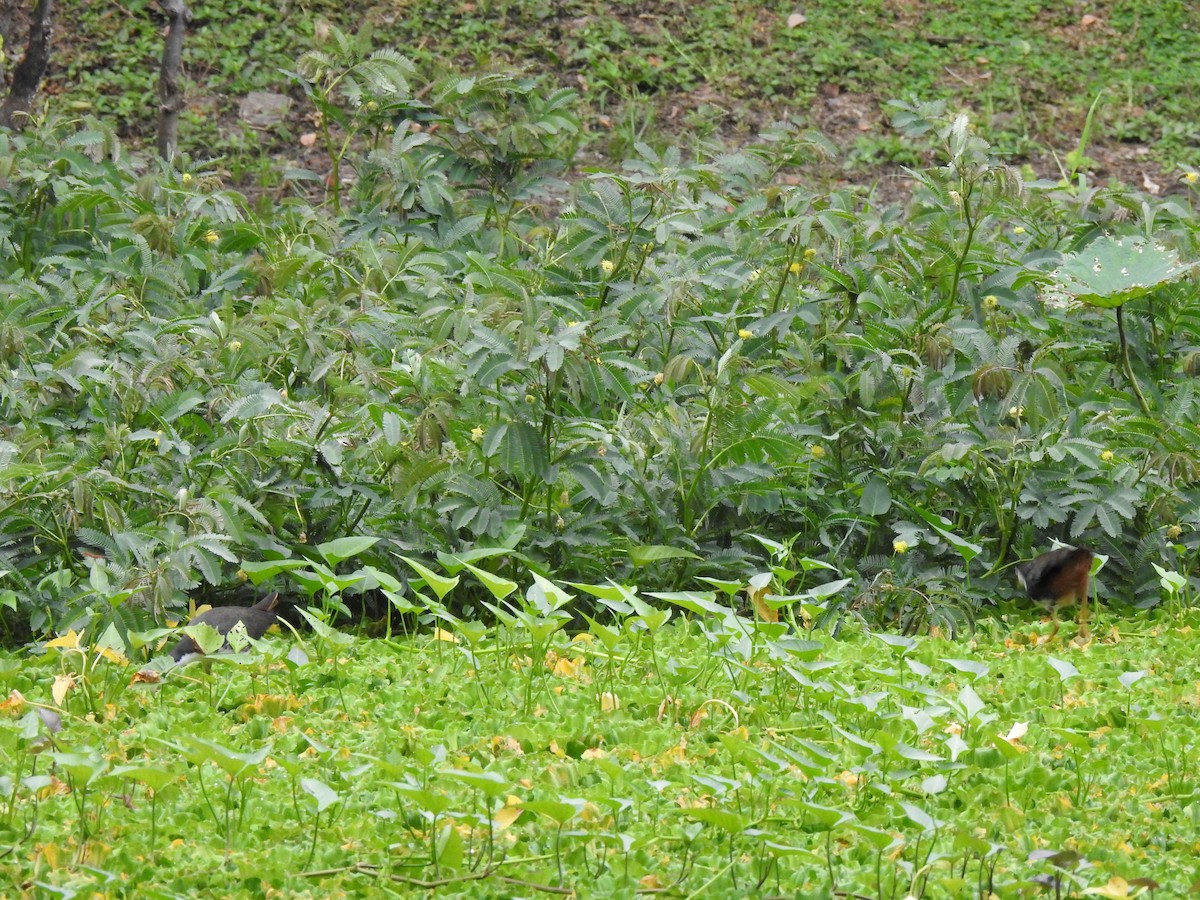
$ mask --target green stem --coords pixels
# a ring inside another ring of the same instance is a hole
[[[1123,321],[1123,306],[1116,306],[1116,319],[1119,338],[1120,354],[1124,372],[1143,412],[1148,418],[1152,418],[1152,412],[1148,403],[1133,372],[1128,353],[1128,346]]]

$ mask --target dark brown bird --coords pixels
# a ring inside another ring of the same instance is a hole
[[[1059,609],[1075,604],[1079,606],[1080,639],[1086,640],[1091,638],[1087,623],[1087,606],[1091,563],[1094,553],[1086,548],[1065,547],[1041,555],[1030,561],[1017,564],[1017,578],[1031,599],[1049,604],[1054,621],[1051,637],[1056,634],[1059,626],[1057,614]]]
[[[194,617],[188,625],[204,624],[214,629],[222,635],[226,635],[239,623],[243,623],[248,636],[255,639],[260,639],[277,620],[276,610],[280,595],[276,592],[270,594],[251,607],[222,607],[210,609]],[[201,652],[194,640],[185,633],[170,654],[175,663],[190,654],[197,654]],[[227,641],[221,649],[229,647]]]

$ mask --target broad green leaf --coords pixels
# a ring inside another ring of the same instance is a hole
[[[496,600],[501,600],[517,590],[518,586],[516,582],[493,574],[468,563],[464,563],[465,567],[484,585]]]
[[[306,777],[300,779],[300,785],[303,790],[315,799],[318,813],[322,812],[328,807],[339,800],[338,793],[319,780]]]
[[[891,492],[887,484],[881,478],[873,478],[865,485],[859,501],[859,508],[865,515],[877,516],[886,514],[891,507],[892,501]]]
[[[702,558],[696,554],[685,549],[663,545],[642,545],[629,547],[628,554],[632,563],[636,566],[645,566],[657,561],[680,558],[697,560]]]
[[[1061,682],[1065,682],[1070,679],[1079,675],[1078,669],[1070,662],[1052,657],[1047,657],[1047,662],[1057,673]]]
[[[351,536],[337,539],[317,545],[317,549],[325,560],[333,566],[344,560],[360,554],[364,552],[378,542],[379,537],[361,536]]]
[[[1182,264],[1176,252],[1140,237],[1121,237],[1101,236],[1076,253],[1068,254],[1053,273],[1046,294],[1051,301],[1063,297],[1070,297],[1093,306],[1112,308],[1181,278],[1193,269],[1195,264]]]
[[[439,600],[443,600],[447,594],[459,584],[459,577],[447,578],[437,574],[421,563],[407,556],[399,557],[416,571],[437,596]]]

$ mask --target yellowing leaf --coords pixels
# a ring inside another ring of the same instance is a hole
[[[45,646],[48,648],[58,648],[76,650],[80,649],[80,636],[73,628],[65,635],[53,639],[47,642]]]
[[[586,661],[582,656],[573,660],[566,657],[558,657],[553,666],[553,674],[560,677],[579,678],[581,674]]]
[[[459,643],[458,637],[452,633],[439,628],[436,628],[434,634],[435,640],[453,643]]]
[[[504,830],[511,826],[520,816],[523,810],[518,806],[506,806],[493,814],[493,820],[498,830]]]
[[[621,704],[619,698],[614,694],[610,692],[603,692],[600,697],[602,711],[607,712],[611,712],[620,709]]]
[[[56,704],[60,706],[62,705],[69,691],[74,687],[76,683],[72,675],[60,674],[55,679],[51,691],[53,697]]]
[[[1126,898],[1130,896],[1129,889],[1129,885],[1126,880],[1119,876],[1113,876],[1106,885],[1089,888],[1083,891],[1084,894],[1104,897],[1109,898]]]
[[[99,655],[109,661],[122,666],[128,665],[128,659],[122,654],[110,648],[106,647],[99,649]]]
[[[769,590],[769,584],[759,588],[751,586],[746,587],[747,595],[758,618],[767,622],[779,622],[779,611],[768,606],[764,599]]]
[[[18,714],[24,708],[26,701],[20,691],[13,689],[8,696],[0,705],[0,712],[5,712],[14,714]]]

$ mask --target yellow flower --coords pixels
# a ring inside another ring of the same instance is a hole
[[[989,310],[995,309],[999,303],[998,297],[989,294],[983,298],[983,306]]]
[[[193,176],[189,173],[184,173],[181,177],[181,184],[185,187],[190,186],[193,181]]]
[[[242,344],[240,341],[235,339],[228,342],[227,346],[230,351],[236,352],[241,349]]]
[[[820,444],[815,444],[809,446],[809,452],[814,459],[822,459],[826,454],[825,450]]]
[[[525,401],[528,405],[534,403],[536,399],[534,395],[527,393],[524,398]]]
[[[750,272],[749,279],[752,282],[756,282],[760,277],[761,273],[759,269],[755,269]]]
[[[1018,420],[1023,417],[1024,411],[1023,407],[1018,406],[1014,406],[1009,408],[1008,415],[1010,419]]]
[[[568,322],[568,327],[573,327],[571,328],[578,326],[580,323],[577,321],[573,320]]]
[[[1199,179],[1200,181],[1200,175],[1193,171],[1185,173],[1182,177],[1182,180],[1189,185],[1195,185]]]
[[[209,229],[204,236],[204,240],[209,243],[214,243],[219,242],[220,238],[219,234],[215,231]]]
[[[1166,529],[1167,538],[1171,540],[1176,540],[1182,535],[1183,531],[1182,527],[1177,524],[1173,524]]]
[[[743,340],[746,340],[751,338],[755,335],[751,330],[747,329],[740,329],[738,332],[738,337]]]
[[[798,262],[794,262],[789,265],[789,272],[793,274],[799,274],[802,270],[802,264]]]
[[[817,254],[817,250],[814,248],[807,248],[804,252],[804,256],[805,260],[810,260],[814,258]]]
[[[905,554],[909,546],[906,541],[897,539],[893,541],[893,551],[897,554]]]
[[[471,434],[472,440],[477,442],[481,441],[484,434],[484,430],[481,426],[477,426],[472,429]]]
[[[1013,233],[1017,235],[1022,235],[1026,233],[1026,230],[1021,226],[1014,226]]]
[[[661,385],[664,380],[664,373],[661,372],[654,374],[653,381],[655,385]]]
[[[1100,459],[1105,462],[1112,461],[1114,457],[1114,453],[1110,450],[1104,450],[1100,455]]]
[[[610,274],[614,271],[615,265],[611,260],[605,259],[601,261],[601,268],[605,274]]]

